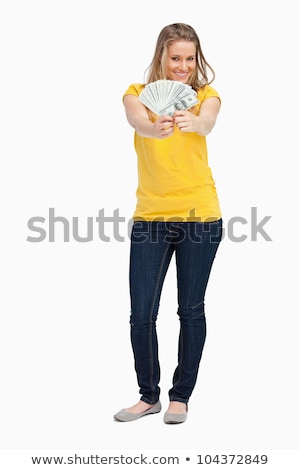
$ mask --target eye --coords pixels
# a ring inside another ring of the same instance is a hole
[[[190,57],[186,60],[193,61],[196,59],[194,57]]]
[[[179,57],[172,57],[172,60],[177,61],[179,60]]]

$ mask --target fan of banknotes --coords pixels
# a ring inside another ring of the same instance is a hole
[[[176,110],[185,110],[190,108],[199,102],[196,93],[190,85],[177,81],[162,79],[147,84],[139,96],[139,97],[143,104],[157,115],[163,115],[167,114],[172,116]]]

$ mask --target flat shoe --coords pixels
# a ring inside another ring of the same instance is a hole
[[[131,421],[136,420],[146,415],[151,414],[157,413],[161,411],[161,404],[159,400],[155,405],[141,413],[133,413],[129,412],[124,409],[120,410],[119,412],[114,415],[114,419],[119,420],[117,421],[127,422]]]
[[[164,423],[169,424],[177,424],[185,422],[187,418],[187,412],[178,414],[168,413],[166,412],[163,419]],[[186,409],[188,409],[188,406],[186,406]]]

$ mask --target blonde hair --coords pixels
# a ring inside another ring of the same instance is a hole
[[[215,78],[215,73],[213,69],[206,60],[203,54],[198,36],[194,29],[190,26],[184,23],[175,23],[164,27],[161,31],[158,37],[153,58],[147,70],[147,75],[146,84],[161,79],[166,79],[165,65],[168,49],[170,45],[177,41],[189,41],[194,43],[196,50],[196,66],[194,71],[187,83],[192,86],[193,89],[197,91],[204,86],[211,83]],[[208,73],[208,69],[212,76],[209,80]]]

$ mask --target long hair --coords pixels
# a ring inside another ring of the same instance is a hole
[[[212,83],[215,78],[215,73],[212,67],[208,63],[205,58],[202,51],[198,35],[192,27],[184,23],[175,23],[164,27],[159,34],[156,44],[154,55],[152,61],[146,71],[147,75],[146,84],[161,79],[166,79],[166,60],[169,46],[176,41],[189,41],[194,43],[196,50],[196,66],[194,71],[187,83],[196,91],[208,84]],[[211,78],[208,77],[208,69],[211,74]]]

